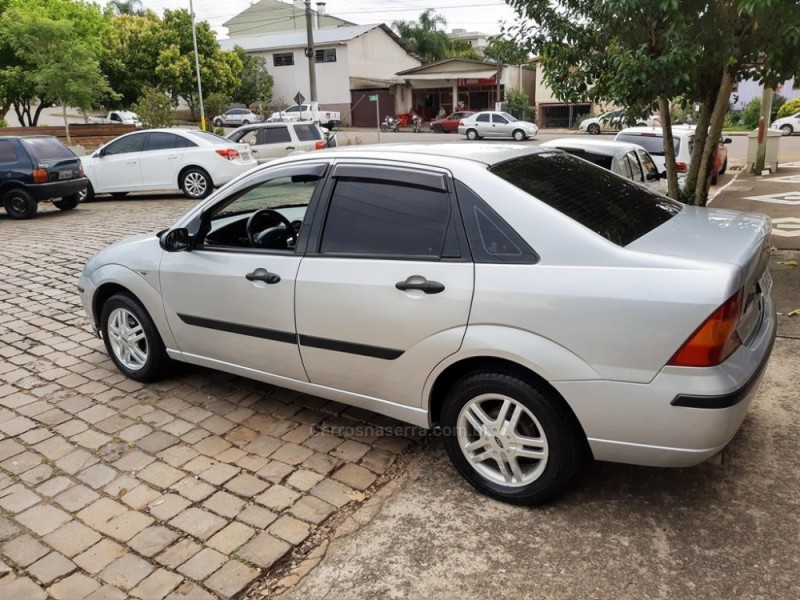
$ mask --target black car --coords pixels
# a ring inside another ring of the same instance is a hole
[[[39,201],[51,201],[60,210],[72,210],[79,204],[79,193],[87,187],[87,181],[79,158],[56,138],[52,136],[35,135],[31,136],[0,136],[0,201],[10,217],[16,219],[27,219],[36,216]]]

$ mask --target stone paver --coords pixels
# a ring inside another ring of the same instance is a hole
[[[42,203],[39,218],[11,223],[0,211],[3,240],[0,251],[0,563],[12,572],[0,580],[0,598],[107,600],[199,600],[238,597],[266,570],[304,540],[342,505],[361,499],[411,442],[403,438],[346,437],[338,434],[372,415],[343,405],[204,369],[188,367],[157,383],[143,384],[125,378],[108,359],[102,340],[94,336],[74,287],[83,264],[99,249],[127,235],[156,231],[170,225],[189,208],[182,198],[139,202],[103,200],[66,213]]]

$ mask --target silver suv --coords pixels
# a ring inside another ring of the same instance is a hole
[[[260,164],[298,152],[308,152],[336,146],[336,140],[328,135],[320,126],[312,122],[275,122],[241,127],[228,134],[226,138],[235,142],[249,144],[254,156]]]

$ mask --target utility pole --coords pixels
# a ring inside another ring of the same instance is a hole
[[[773,89],[765,84],[762,94],[758,132],[758,145],[755,163],[753,169],[756,174],[760,174],[765,168],[767,137],[767,129],[770,123],[773,99]]]
[[[315,68],[315,54],[313,34],[311,4],[310,0],[305,0],[305,14],[306,18],[307,40],[306,56],[308,57],[308,65],[310,85],[310,100],[313,105],[317,103],[317,92]]]
[[[195,63],[200,108],[201,122],[201,129],[205,131],[206,127],[205,118],[203,99],[201,80],[197,42],[195,16],[193,9],[193,1],[189,0],[191,17],[192,32]]]

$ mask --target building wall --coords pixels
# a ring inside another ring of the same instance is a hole
[[[420,66],[421,62],[407,53],[399,44],[380,28],[376,28],[359,37],[353,39],[348,43],[349,63],[349,76],[368,79],[387,80],[395,80],[397,72]]]
[[[741,110],[752,100],[756,98],[760,99],[763,91],[763,87],[759,82],[752,80],[740,81],[737,89],[731,95],[730,102],[735,110]],[[776,92],[788,100],[794,99],[800,97],[800,78],[786,80]]]
[[[305,12],[305,7],[296,7],[290,3],[266,1],[258,3],[250,7],[224,24],[228,31],[229,37],[248,36],[286,31],[306,29]],[[318,18],[319,27],[334,27],[349,23],[348,22],[330,15],[321,15],[317,17],[316,12],[312,11],[315,24]]]

